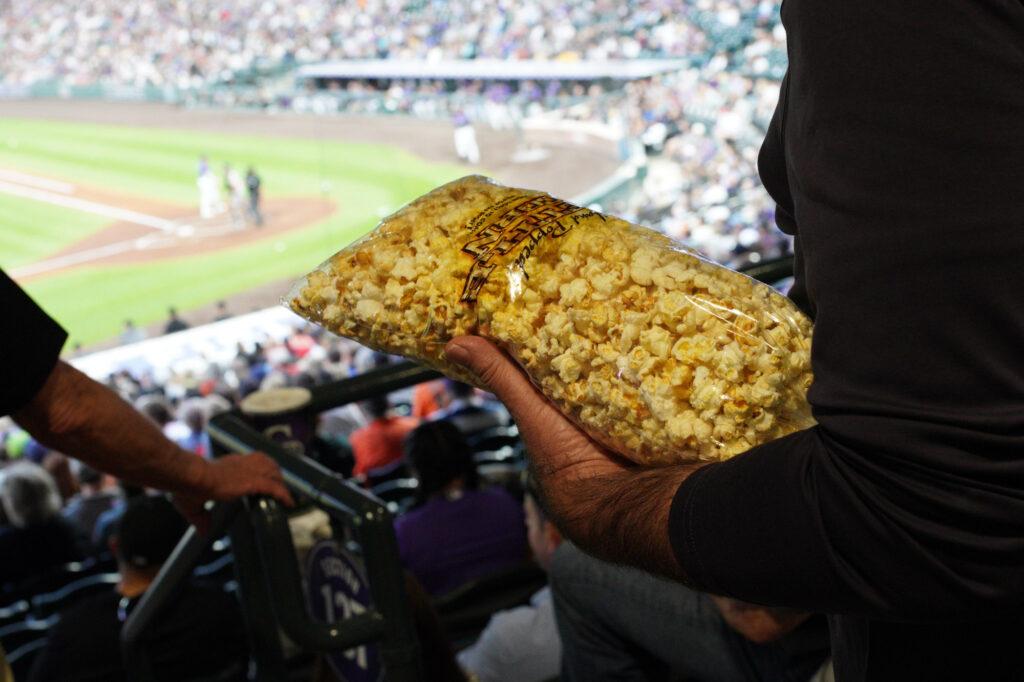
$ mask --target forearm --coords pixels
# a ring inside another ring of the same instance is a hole
[[[537,467],[532,468],[540,486],[548,512],[565,535],[593,556],[614,563],[631,565],[679,581],[688,582],[676,560],[669,537],[669,514],[676,491],[685,479],[702,465],[693,464],[653,468],[621,468],[594,476],[578,477],[561,477],[554,481]]]
[[[28,405],[14,415],[16,421],[42,443],[83,461],[91,466],[137,484],[175,492],[198,485],[203,469],[203,461],[180,448],[166,438],[156,426],[106,387],[94,381],[63,361],[59,361],[44,385]]]

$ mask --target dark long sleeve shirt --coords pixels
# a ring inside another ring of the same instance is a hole
[[[1024,4],[1019,0],[863,0],[785,0],[782,15],[788,39],[789,69],[760,158],[761,180],[778,203],[777,223],[796,238],[797,276],[792,296],[815,320],[812,360],[815,381],[808,395],[818,426],[754,449],[730,461],[704,467],[682,485],[673,504],[670,533],[683,568],[697,587],[747,600],[842,615],[832,620],[838,679],[971,679],[1001,656],[1004,674],[1021,673],[1021,654],[1003,632],[1022,632],[1024,605]]]
[[[60,351],[67,337],[66,332],[44,312],[33,301],[7,274],[0,270],[0,309],[3,321],[0,330],[0,416],[7,415],[25,406],[42,387],[58,360]]]

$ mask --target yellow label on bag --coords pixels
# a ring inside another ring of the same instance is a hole
[[[525,273],[525,262],[543,237],[561,237],[583,220],[590,217],[605,217],[590,210],[547,195],[531,196],[518,195],[493,205],[470,221],[469,226],[474,236],[463,246],[462,251],[475,259],[466,279],[460,301],[466,303],[475,302],[479,292],[502,259],[526,241],[528,241],[514,262]]]

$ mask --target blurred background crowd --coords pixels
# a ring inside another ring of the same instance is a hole
[[[303,63],[334,59],[383,59],[424,60],[488,58],[593,60],[668,57],[702,60],[721,51],[721,43],[738,47],[752,31],[754,41],[736,56],[756,72],[769,68],[758,64],[777,43],[770,38],[777,11],[771,0],[648,0],[621,4],[606,0],[550,0],[448,3],[441,0],[361,0],[340,3],[321,0],[243,2],[239,0],[215,0],[163,2],[152,0],[66,2],[7,0],[0,22],[0,42],[8,47],[0,58],[0,70],[7,82],[26,83],[58,78],[77,84],[107,81],[121,84],[192,87],[231,78],[235,72],[255,66],[288,61]]]

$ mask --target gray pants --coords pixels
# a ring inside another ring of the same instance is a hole
[[[568,682],[675,680],[695,680],[711,682],[744,682],[761,680],[807,682],[828,656],[828,630],[823,618],[815,617],[776,642],[760,645],[749,642],[726,624],[711,599],[705,594],[634,569],[612,565],[593,558],[568,543],[563,543],[553,558],[549,576],[562,645],[562,679]]]

